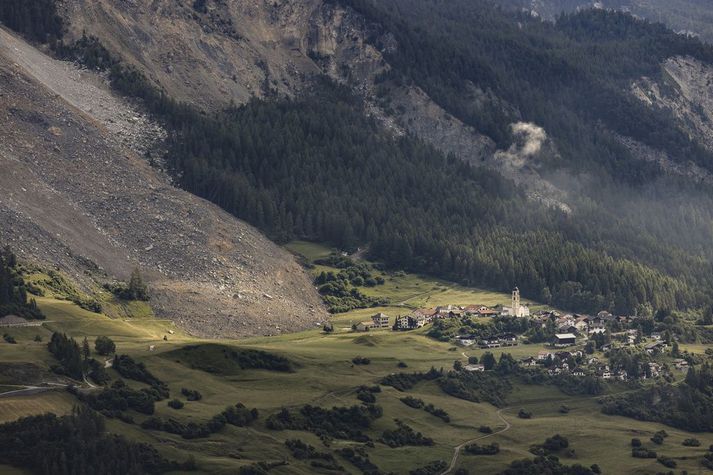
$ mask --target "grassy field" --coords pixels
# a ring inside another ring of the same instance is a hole
[[[510,305],[511,299],[510,294],[471,287],[466,287],[447,281],[419,275],[400,272],[389,273],[374,270],[373,274],[384,278],[385,284],[374,287],[359,287],[360,292],[368,296],[388,299],[389,305],[366,309],[360,309],[334,315],[332,320],[335,325],[344,329],[350,329],[352,323],[360,322],[379,312],[383,312],[393,317],[407,313],[416,308],[430,308],[443,305],[485,305],[491,307],[499,305]],[[301,241],[294,241],[285,246],[308,263],[327,256],[336,251],[320,244]],[[321,265],[315,265],[311,272],[314,277],[324,271],[338,273],[339,269]],[[533,312],[545,307],[536,302],[523,299],[521,303],[529,305]]]
[[[182,410],[173,410],[163,401],[156,404],[156,415],[185,422],[203,422],[237,401],[260,410],[261,417],[251,428],[228,427],[206,439],[187,440],[162,432],[143,431],[138,426],[110,420],[108,430],[155,445],[164,456],[180,461],[193,454],[202,473],[235,473],[242,466],[258,461],[288,461],[288,465],[274,468],[270,474],[303,474],[324,473],[291,456],[283,443],[290,438],[299,438],[324,451],[356,444],[335,439],[328,449],[313,433],[269,430],[265,426],[266,417],[284,407],[298,407],[307,403],[324,407],[357,405],[356,387],[377,384],[385,376],[396,371],[425,371],[432,367],[449,369],[455,360],[466,361],[466,356],[483,354],[481,349],[464,349],[425,337],[425,329],[403,333],[384,330],[358,334],[341,330],[327,336],[316,330],[278,336],[231,341],[204,341],[190,337],[168,322],[151,318],[112,318],[86,311],[69,302],[43,297],[37,301],[48,318],[43,327],[11,329],[19,344],[0,343],[0,368],[31,362],[46,369],[54,362],[45,347],[52,331],[62,331],[77,339],[108,335],[115,340],[119,353],[125,353],[145,363],[150,371],[168,384],[172,396],[183,400],[181,388],[197,389],[204,395],[202,401],[188,402]],[[450,461],[457,445],[482,435],[477,429],[482,425],[507,430],[482,441],[500,443],[501,451],[497,456],[474,456],[461,454],[457,465],[476,473],[498,473],[513,460],[532,456],[527,448],[558,432],[569,438],[575,455],[563,458],[564,463],[599,464],[605,474],[654,473],[664,470],[656,461],[631,458],[630,438],[639,437],[650,447],[648,440],[655,431],[665,428],[670,435],[662,446],[656,446],[657,453],[676,458],[679,470],[702,474],[701,457],[713,441],[713,434],[690,434],[657,424],[603,415],[594,397],[571,397],[550,386],[515,386],[503,411],[487,403],[474,403],[448,396],[433,382],[421,382],[405,394],[385,385],[376,397],[385,414],[367,432],[372,439],[378,439],[382,431],[395,428],[397,418],[437,442],[431,447],[407,447],[392,449],[380,443],[367,450],[371,459],[383,471],[401,474],[434,460]],[[47,411],[66,414],[76,401],[61,390],[28,396],[0,398],[0,422]],[[295,372],[243,369],[221,359],[223,345],[229,349],[258,349],[286,357],[295,364]],[[431,289],[426,297],[437,303],[490,303],[505,296],[450,286],[446,291],[433,289],[443,284],[417,277],[404,278],[413,284],[407,291],[398,284],[406,296],[422,288]],[[447,411],[452,421],[446,423],[425,411],[410,408],[398,400],[408,394]],[[513,348],[491,350],[497,355],[504,350],[517,357],[537,354],[542,345],[523,345]],[[367,317],[379,309],[369,309],[335,317],[338,327]],[[697,437],[703,444],[697,448],[685,447],[680,443],[687,437]],[[532,412],[534,418],[527,420],[516,417],[520,407]],[[354,365],[351,360],[356,356],[369,357],[370,365]],[[187,345],[209,345],[196,352],[179,351]],[[359,473],[355,467],[340,459],[348,473]],[[27,381],[0,381],[6,391],[10,384],[23,384]],[[558,412],[563,403],[571,409],[567,415]],[[701,345],[688,348],[702,353],[708,347]],[[305,252],[323,252],[304,244]],[[132,412],[138,424],[146,417]],[[397,368],[399,361],[408,364],[408,369]],[[44,341],[33,341],[38,334]],[[464,300],[452,302],[458,295]]]

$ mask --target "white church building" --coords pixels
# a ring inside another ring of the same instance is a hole
[[[529,307],[521,304],[520,299],[520,292],[517,287],[512,291],[511,306],[509,307],[503,307],[501,313],[502,316],[529,317],[530,315],[530,311]]]

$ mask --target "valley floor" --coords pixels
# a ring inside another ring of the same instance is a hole
[[[65,332],[78,340],[107,334],[117,343],[117,350],[145,363],[149,370],[169,385],[173,397],[178,397],[183,387],[201,390],[204,399],[187,403],[179,412],[166,406],[166,400],[156,404],[156,415],[184,421],[205,421],[227,406],[241,402],[260,411],[260,419],[250,428],[228,427],[206,439],[187,440],[164,432],[147,431],[114,419],[108,422],[109,430],[156,446],[164,456],[182,461],[188,453],[194,456],[202,473],[235,473],[239,467],[258,461],[288,461],[269,472],[276,474],[315,473],[315,468],[290,456],[283,441],[297,437],[324,451],[355,445],[351,442],[334,440],[328,450],[313,433],[268,430],[264,419],[282,408],[310,404],[323,407],[356,405],[356,387],[377,384],[384,376],[396,372],[426,371],[432,367],[449,369],[455,360],[465,360],[464,355],[482,355],[483,349],[465,350],[427,338],[422,330],[410,332],[374,331],[356,334],[345,330],[326,335],[317,330],[279,336],[238,340],[198,340],[183,333],[170,322],[152,318],[114,319],[82,310],[68,302],[42,298],[37,301],[49,321],[42,326],[10,329],[18,344],[0,344],[0,392],[16,390],[18,385],[39,386],[64,382],[47,370],[54,362],[45,345],[53,331]],[[433,382],[422,382],[405,393],[383,385],[376,402],[383,407],[384,414],[367,432],[375,441],[384,430],[394,428],[396,418],[435,440],[434,446],[391,448],[378,442],[368,452],[371,460],[384,472],[404,473],[435,460],[452,461],[456,448],[483,435],[477,429],[486,424],[496,432],[481,443],[497,442],[502,450],[496,456],[473,456],[460,453],[453,467],[465,467],[472,473],[497,473],[515,459],[530,458],[529,447],[558,432],[567,437],[575,451],[573,457],[562,457],[565,464],[599,465],[605,473],[652,473],[663,469],[656,461],[631,458],[630,440],[634,436],[646,441],[664,425],[602,415],[595,397],[571,397],[550,386],[516,386],[508,398],[506,407],[499,409],[487,403],[473,403],[446,395]],[[43,412],[68,413],[77,400],[57,386],[42,392],[0,397],[0,423]],[[260,370],[238,370],[212,357],[211,352],[221,353],[223,346],[258,349],[287,357],[299,366],[294,373],[279,373]],[[713,441],[713,434],[692,434],[665,427],[670,436],[658,451],[677,460],[679,469],[699,474],[701,457]],[[447,423],[422,410],[412,409],[398,400],[408,394],[446,410],[452,419]],[[210,372],[192,368],[196,362],[174,351],[189,345],[199,345],[213,366]],[[539,345],[523,345],[510,349],[492,349],[497,356],[501,351],[534,354]],[[682,441],[693,436],[702,441],[701,447],[683,447]],[[351,360],[357,355],[370,358],[370,365],[354,365]],[[521,407],[533,413],[532,419],[521,419],[516,416]],[[345,460],[339,460],[350,473],[360,473]],[[570,408],[568,415],[559,412],[562,405]],[[397,363],[405,362],[409,368],[399,369]],[[38,334],[44,342],[33,341]],[[138,423],[144,416],[134,415]]]

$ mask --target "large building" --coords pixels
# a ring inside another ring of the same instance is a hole
[[[564,347],[574,345],[576,344],[576,336],[571,333],[564,333],[562,334],[556,334],[553,343],[554,347]]]
[[[371,316],[374,329],[375,328],[389,328],[390,326],[389,320],[389,316],[383,313],[378,313],[378,314]]]
[[[521,304],[520,297],[520,290],[516,287],[512,292],[511,303],[511,307],[503,307],[501,315],[505,316],[526,317],[530,316],[530,312],[529,307]]]

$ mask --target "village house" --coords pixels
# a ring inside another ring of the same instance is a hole
[[[578,332],[577,328],[573,325],[566,324],[558,327],[558,332],[561,333],[568,333],[577,334]]]
[[[483,338],[478,344],[483,348],[489,348],[506,347],[517,346],[518,342],[517,339],[517,335],[513,333],[504,333],[499,335]]]
[[[500,339],[501,346],[517,346],[518,342],[518,339],[516,334],[512,333],[505,333],[498,335],[499,341]]]
[[[465,371],[472,372],[481,372],[485,371],[485,369],[484,365],[480,364],[469,364],[464,367]]]
[[[603,368],[599,369],[597,375],[603,379],[611,379],[613,375],[612,374],[608,366],[604,366]]]
[[[470,346],[474,345],[477,341],[477,336],[475,335],[461,335],[456,337],[456,343],[463,346]]]
[[[390,328],[390,320],[389,316],[383,313],[379,313],[371,317],[373,324],[373,328]]]
[[[579,377],[584,377],[586,374],[584,370],[580,368],[578,368],[571,372],[571,374],[574,376]]]
[[[356,331],[363,332],[369,331],[373,325],[373,321],[364,321],[357,324],[356,323],[355,329]]]
[[[571,333],[565,333],[561,334],[555,334],[553,342],[554,347],[564,347],[571,346],[576,344],[576,336]]]
[[[545,361],[549,358],[551,357],[554,358],[554,354],[548,351],[540,351],[539,353],[538,351],[537,360],[540,361]]]
[[[497,336],[491,336],[493,337],[488,337],[482,338],[479,344],[481,348],[496,348],[501,346],[501,342]]]
[[[689,366],[688,361],[684,359],[678,358],[679,359],[674,359],[673,364],[676,369],[680,371],[683,371],[688,370]]]
[[[437,313],[435,309],[417,309],[412,312],[411,315],[414,318],[419,319],[417,320],[423,319],[424,323],[425,324],[433,322],[434,317]]]
[[[582,333],[586,333],[588,329],[588,326],[587,317],[578,317],[575,321],[574,325],[573,325],[577,332]]]
[[[665,343],[661,341],[656,342],[645,345],[645,349],[646,353],[651,355],[658,354],[664,352],[667,347],[666,343]]]
[[[655,378],[659,376],[661,371],[661,368],[659,364],[655,362],[649,362],[648,365],[648,373],[650,377]]]
[[[536,358],[529,356],[531,357],[522,358],[524,359],[520,360],[520,365],[526,367],[533,367],[538,365]]]
[[[421,314],[401,316],[397,316],[394,328],[397,330],[411,330],[423,327],[427,322],[426,318]]]

